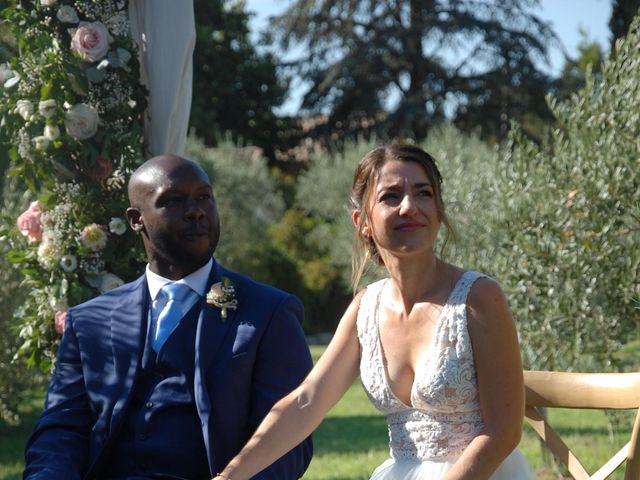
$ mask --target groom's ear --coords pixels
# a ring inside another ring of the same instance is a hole
[[[137,208],[133,207],[129,207],[126,211],[126,216],[129,224],[133,231],[137,233],[143,232],[144,226],[142,216],[140,212]]]

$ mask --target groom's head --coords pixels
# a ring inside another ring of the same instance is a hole
[[[201,267],[211,258],[218,242],[220,231],[218,214],[211,184],[207,174],[196,162],[174,155],[161,155],[146,161],[132,174],[128,188],[130,206],[126,212],[129,224],[133,230],[141,234],[151,270],[167,278],[179,279]]]

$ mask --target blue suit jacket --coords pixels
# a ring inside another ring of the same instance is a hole
[[[42,413],[27,444],[24,479],[66,480],[101,477],[103,462],[110,461],[105,454],[126,413],[136,379],[146,336],[145,319],[148,313],[149,295],[145,275],[134,281],[69,310],[56,364]],[[303,307],[296,297],[223,268],[215,262],[209,278],[209,286],[227,276],[236,288],[237,310],[229,310],[226,320],[222,320],[220,309],[203,303],[197,326],[194,383],[194,393],[212,476],[223,468],[240,449],[275,402],[299,384],[311,368],[311,360],[301,327]],[[311,460],[312,446],[310,437],[255,478],[286,480],[300,478]],[[180,432],[166,432],[174,436]]]

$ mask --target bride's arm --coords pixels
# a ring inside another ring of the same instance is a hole
[[[524,411],[524,388],[522,367],[516,329],[504,295],[497,283],[489,279],[479,279],[472,288],[467,301],[468,329],[472,344],[477,375],[481,411],[485,428],[472,441],[449,472],[444,476],[442,480],[487,479],[518,444],[521,436]]]
[[[342,396],[358,375],[360,352],[356,328],[356,320],[362,291],[351,303],[341,320],[331,342],[322,356],[302,384],[274,405],[240,453],[230,461],[226,468],[214,480],[247,480],[271,464],[308,436],[321,422],[327,412]]]

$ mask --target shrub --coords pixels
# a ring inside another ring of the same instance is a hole
[[[503,234],[501,249],[504,256],[500,266],[511,294],[514,312],[523,321],[521,330],[527,361],[535,367],[588,369],[621,368],[621,359],[615,354],[624,345],[640,336],[638,302],[640,295],[640,215],[640,163],[640,115],[634,106],[640,102],[640,20],[636,19],[626,39],[617,42],[614,54],[605,61],[600,82],[588,74],[585,88],[565,102],[549,101],[560,124],[539,147],[525,138],[516,129],[512,139],[512,151],[498,185],[503,216],[491,225]]]

